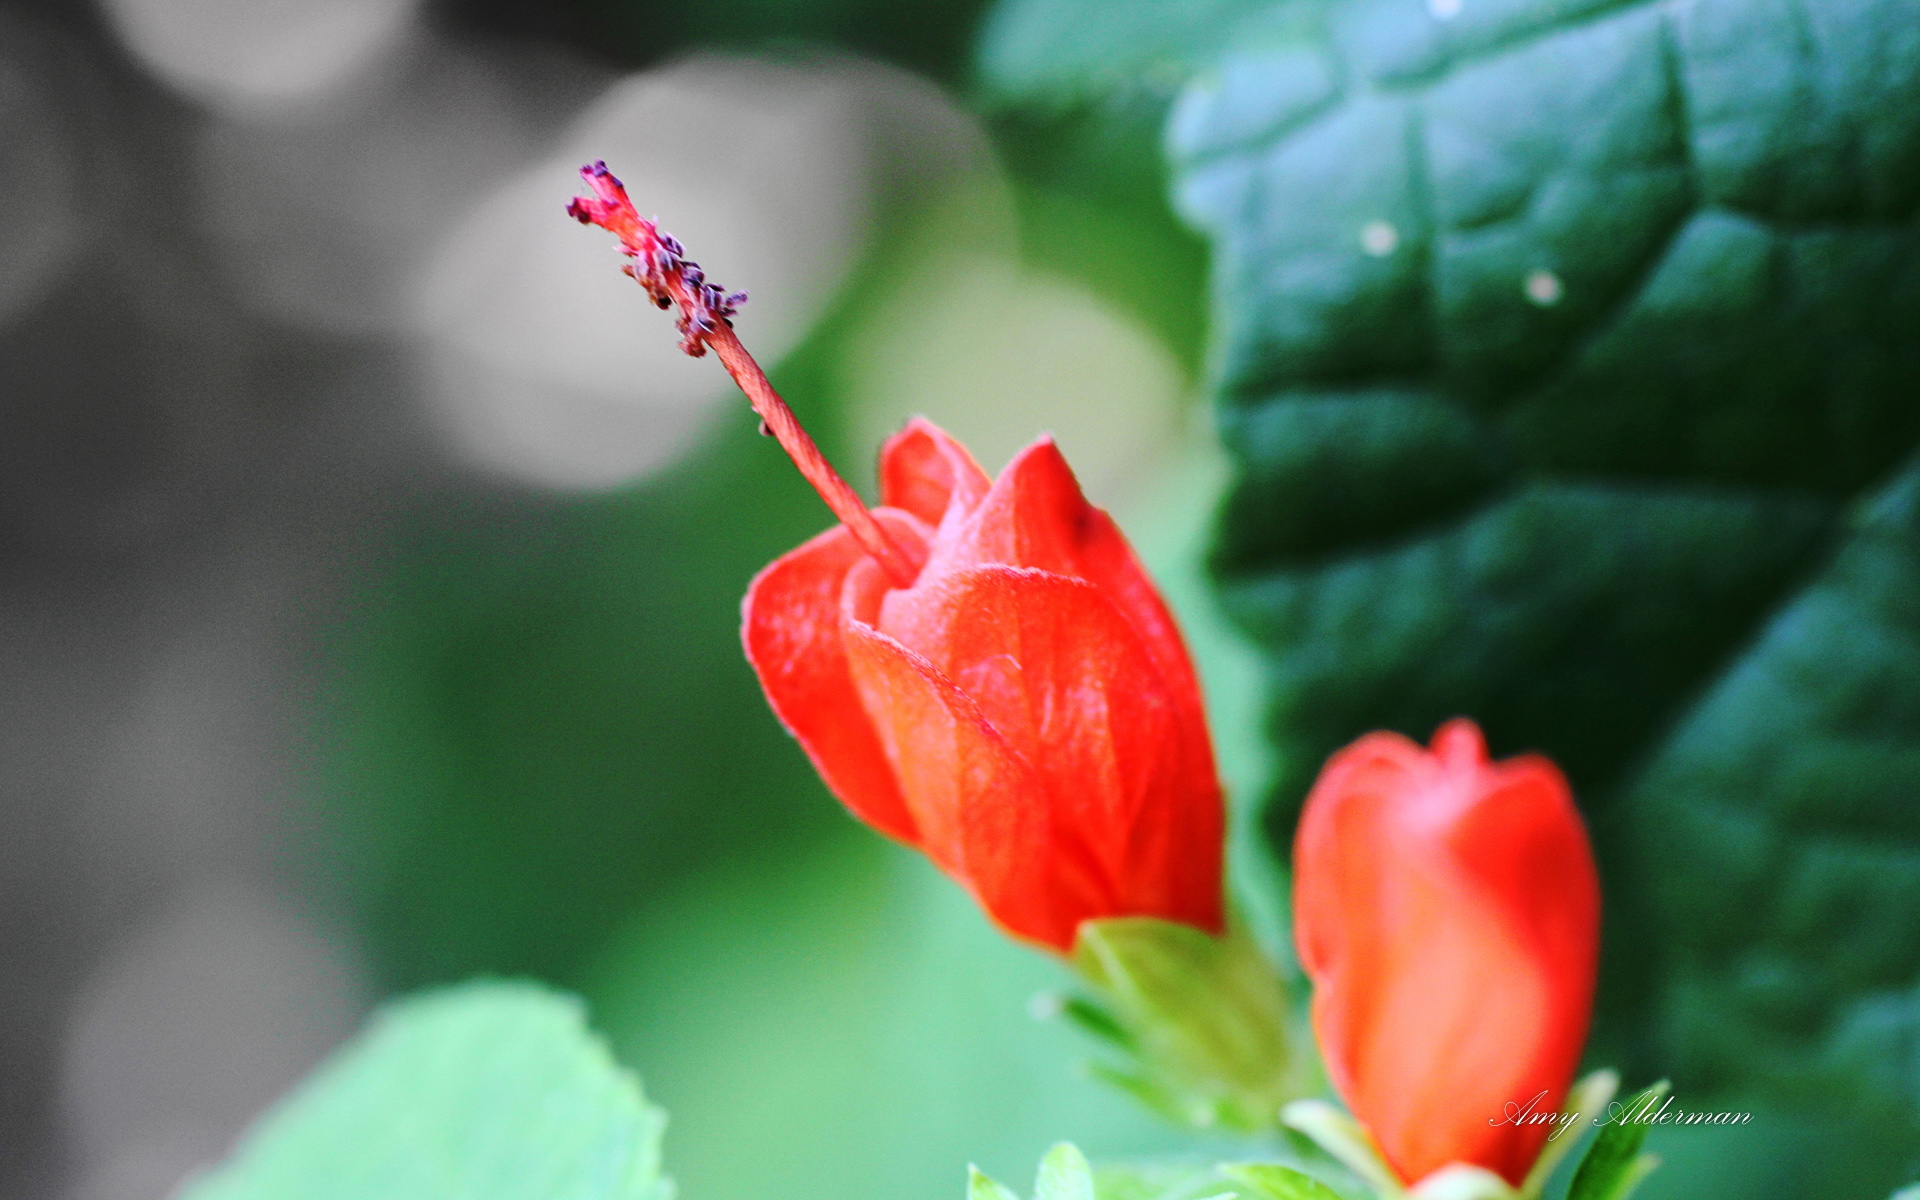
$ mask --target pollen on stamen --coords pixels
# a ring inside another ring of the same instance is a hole
[[[775,437],[803,475],[895,587],[909,587],[917,576],[918,564],[897,544],[852,488],[828,462],[731,329],[733,315],[748,297],[744,291],[728,292],[706,279],[703,270],[686,258],[683,246],[654,223],[639,217],[620,182],[597,160],[580,171],[595,196],[575,198],[566,211],[583,223],[600,225],[620,237],[623,251],[632,261],[628,271],[664,309],[668,303],[678,304],[682,351],[697,358],[707,353],[711,339],[721,361],[762,419],[762,431]]]
[[[678,304],[681,311],[676,325],[682,336],[681,349],[691,357],[705,356],[708,336],[723,324],[731,326],[731,319],[748,299],[746,291],[729,292],[706,280],[703,268],[688,258],[682,244],[652,221],[639,217],[622,184],[600,160],[582,167],[580,174],[594,196],[573,198],[566,212],[583,224],[597,225],[620,237],[622,253],[634,260],[622,269],[641,285],[655,304],[663,310]]]

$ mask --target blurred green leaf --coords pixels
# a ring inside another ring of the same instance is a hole
[[[969,1167],[968,1200],[1020,1200],[1016,1193],[985,1174],[976,1167]]]
[[[1073,130],[1020,129],[1003,120],[997,133],[1017,172],[1015,192],[1022,260],[1030,269],[1078,281],[1157,335],[1191,379],[1199,376],[1205,349],[1205,248],[1198,238],[1178,223],[1165,202],[1164,176],[1158,171],[1140,180],[1098,183],[1106,164],[1089,165],[1083,172],[1062,164],[1062,155],[1071,159]],[[1141,148],[1150,162],[1158,159],[1150,142]],[[1043,159],[1048,165],[1040,169],[1027,159]]]
[[[1338,1194],[1319,1180],[1293,1167],[1271,1163],[1241,1163],[1223,1165],[1220,1169],[1222,1174],[1246,1185],[1270,1200],[1340,1200]]]
[[[1095,1193],[1099,1200],[1202,1200],[1219,1195],[1223,1191],[1221,1173],[1213,1167],[1122,1163],[1101,1165],[1095,1168]]]
[[[1060,1000],[1059,1013],[1090,1036],[1116,1049],[1129,1053],[1137,1052],[1138,1048],[1134,1038],[1107,1007],[1087,997],[1072,995]]]
[[[1112,918],[1085,922],[1080,930],[1071,962],[1096,989],[1124,1033],[1129,1062],[1122,1070],[1102,1069],[1102,1074],[1171,1116],[1202,1129],[1216,1126],[1240,1132],[1277,1129],[1281,1106],[1312,1087],[1312,1071],[1293,1039],[1295,1020],[1283,982],[1274,965],[1243,927],[1217,938],[1185,925],[1148,918]]]
[[[1095,1200],[1095,1183],[1093,1171],[1084,1154],[1070,1141],[1055,1144],[1041,1159],[1033,1192],[1033,1200]],[[969,1167],[969,1200],[1019,1200],[1016,1193],[983,1173],[976,1167]]]
[[[1082,1152],[1071,1142],[1061,1142],[1052,1147],[1042,1159],[1038,1171],[1032,1200],[1094,1200],[1094,1179],[1090,1165]]]
[[[1205,245],[1178,221],[1168,202],[1168,173],[1160,148],[1165,115],[1194,61],[1211,53],[1235,13],[1261,13],[1265,5],[1247,0],[1132,0],[1106,5],[1040,0],[994,5],[982,31],[976,69],[979,99],[987,112],[1003,159],[1015,178],[1023,254],[1031,266],[1082,282],[1154,330],[1188,370],[1198,374],[1205,351]]]
[[[1222,1187],[1225,1178],[1231,1175],[1231,1168],[1214,1166],[1131,1163],[1110,1164],[1094,1169],[1075,1144],[1063,1141],[1051,1148],[1041,1160],[1032,1200],[1232,1200],[1238,1193]],[[1019,1200],[1017,1194],[977,1170],[970,1168],[969,1200]],[[1317,1196],[1301,1193],[1301,1200],[1322,1200]],[[1324,1200],[1342,1200],[1337,1194],[1328,1192]],[[1294,1193],[1286,1193],[1280,1200],[1290,1200]]]
[[[262,1120],[229,1162],[187,1188],[185,1200],[667,1200],[673,1192],[660,1170],[659,1141],[665,1118],[587,1029],[578,1000],[529,984],[477,982],[391,1004],[369,1027]]]
[[[673,1170],[686,1195],[709,1200],[755,1200],[774,1195],[953,1200],[970,1160],[997,1179],[1027,1181],[1045,1148],[1060,1138],[1136,1158],[1190,1147],[1191,1138],[1072,1068],[1080,1037],[1061,1022],[1031,1020],[1023,1010],[1035,991],[1069,982],[1058,961],[1009,940],[986,920],[973,900],[920,856],[877,837],[841,814],[845,837],[767,858],[750,855],[707,869],[644,910],[607,952],[586,988],[597,1020],[624,1061],[644,1065],[650,1094],[674,1114]]]
[[[1643,1070],[1656,1063],[1695,1087],[1863,1085],[1916,1100],[1920,1077],[1893,1048],[1918,1036],[1920,841],[1920,599],[1910,460],[1920,433],[1920,0],[1702,0],[1685,6],[1576,0],[1298,1],[1260,37],[1232,37],[1186,88],[1168,125],[1179,207],[1213,242],[1220,427],[1241,474],[1224,511],[1216,558],[1225,603],[1269,651],[1273,735],[1284,758],[1270,823],[1278,845],[1324,755],[1371,727],[1421,736],[1460,712],[1480,718],[1499,753],[1541,748],[1566,766],[1595,825],[1609,902],[1600,1054]]]
[[[1669,1091],[1669,1085],[1663,1081],[1640,1091],[1612,1110],[1589,1146],[1574,1175],[1568,1194],[1568,1200],[1623,1200],[1630,1195],[1641,1179],[1656,1166],[1658,1160],[1640,1153],[1651,1125],[1637,1119],[1657,1110]]]

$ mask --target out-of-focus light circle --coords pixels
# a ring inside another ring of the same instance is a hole
[[[283,323],[336,335],[398,334],[411,318],[406,294],[442,231],[506,176],[545,151],[568,115],[605,86],[601,72],[567,58],[421,38],[408,53],[403,71],[320,105],[289,112],[234,115],[209,122],[199,137],[196,159],[203,224],[222,270],[248,306]]]
[[[1527,274],[1523,286],[1526,297],[1537,306],[1545,308],[1554,306],[1563,298],[1564,286],[1558,275],[1547,269],[1537,269]]]
[[[583,115],[553,158],[503,185],[445,235],[416,295],[430,400],[439,423],[464,459],[496,473],[550,488],[589,490],[621,485],[676,457],[695,440],[708,412],[736,391],[716,361],[682,356],[672,323],[625,274],[612,237],[566,219],[563,208],[581,186],[576,171],[583,162],[602,158],[623,178],[639,210],[679,237],[712,280],[753,294],[736,323],[745,341],[769,366],[794,344],[827,303],[863,242],[871,200],[861,92],[833,69],[703,57],[626,80]]]
[[[1399,234],[1397,229],[1392,223],[1382,220],[1374,220],[1363,226],[1360,235],[1360,239],[1363,250],[1371,256],[1384,257],[1393,253],[1399,245]]]
[[[1043,432],[1053,433],[1091,499],[1108,507],[1122,505],[1145,485],[1179,436],[1179,410],[1185,387],[1182,372],[1164,347],[1138,324],[1070,281],[1026,272],[1011,258],[957,254],[934,260],[899,290],[900,301],[879,306],[851,340],[842,375],[854,408],[855,445],[875,447],[913,415],[925,415],[962,440],[991,473]]]
[[[284,108],[337,91],[407,38],[422,0],[101,0],[107,16],[129,51],[167,85],[214,108],[250,110]]]
[[[259,890],[235,883],[208,883],[178,904],[159,912],[104,957],[74,1005],[61,1058],[61,1108],[79,1171],[68,1200],[140,1200],[169,1194],[185,1175],[218,1159],[256,1113],[294,1083],[350,1029],[366,1001],[364,971],[342,940]]]
[[[677,387],[656,383],[623,396],[605,388],[574,388],[549,376],[521,371],[515,364],[496,362],[457,350],[430,348],[423,359],[442,427],[455,436],[456,449],[469,464],[508,479],[566,491],[594,491],[616,487],[668,463],[699,438],[725,378],[680,380]],[[670,364],[676,374],[701,366],[720,373],[719,365],[710,359],[686,367]],[[668,326],[669,345],[676,336]]]

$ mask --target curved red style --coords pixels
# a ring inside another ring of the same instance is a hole
[[[1440,728],[1429,751],[1396,733],[1371,732],[1330,758],[1308,798],[1295,845],[1295,922],[1300,958],[1314,985],[1313,1023],[1331,1081],[1402,1180],[1410,1184],[1453,1162],[1479,1165],[1519,1186],[1552,1129],[1513,1118],[1556,1112],[1573,1078],[1588,1030],[1598,954],[1599,886],[1586,832],[1562,772],[1546,758],[1530,755],[1491,764],[1478,726],[1463,718]]]
[[[873,828],[918,848],[971,891],[992,918],[1009,933],[1066,955],[1082,922],[1093,918],[1146,915],[1222,932],[1223,804],[1196,678],[1172,616],[1112,520],[1087,502],[1052,439],[1037,440],[991,481],[961,444],[927,421],[916,420],[887,443],[879,461],[882,504],[873,514],[916,567],[910,586],[897,587],[842,525],[776,560],[754,579],[743,602],[743,642],[773,709],[847,808]]]

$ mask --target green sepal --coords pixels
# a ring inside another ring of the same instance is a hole
[[[1074,995],[1063,998],[1058,1012],[1084,1032],[1097,1039],[1128,1052],[1136,1052],[1138,1047],[1132,1035],[1120,1022],[1109,1009],[1085,996]]]
[[[1191,1124],[1191,1112],[1180,1096],[1170,1091],[1159,1083],[1134,1071],[1106,1063],[1091,1062],[1086,1064],[1086,1070],[1089,1075],[1134,1098],[1144,1106],[1176,1124]]]
[[[985,1174],[976,1166],[969,1164],[968,1200],[1020,1200],[1013,1191]]]
[[[1287,1103],[1281,1114],[1283,1124],[1306,1138],[1309,1142],[1337,1162],[1380,1197],[1396,1197],[1403,1193],[1398,1180],[1369,1132],[1352,1117],[1326,1101],[1316,1098],[1304,1098]]]
[[[1582,1078],[1570,1090],[1561,1109],[1565,1122],[1549,1139],[1519,1190],[1522,1200],[1538,1200],[1561,1160],[1574,1150],[1584,1135],[1584,1130],[1593,1125],[1598,1114],[1606,1110],[1619,1088],[1619,1075],[1612,1069],[1600,1069]]]
[[[1085,1156],[1072,1142],[1059,1142],[1049,1149],[1040,1162],[1033,1191],[1033,1200],[1096,1200],[1095,1173]],[[980,1171],[977,1166],[969,1166],[969,1200],[1020,1200],[1015,1192]]]
[[[1568,1192],[1568,1200],[1625,1200],[1660,1161],[1654,1156],[1640,1153],[1650,1126],[1631,1118],[1651,1107],[1657,1107],[1670,1090],[1667,1081],[1661,1081],[1639,1092],[1623,1104],[1612,1107],[1578,1168]]]
[[[1084,1155],[1072,1142],[1061,1142],[1052,1147],[1041,1160],[1034,1189],[1034,1200],[1094,1200],[1094,1179],[1091,1167]]]
[[[1287,992],[1273,964],[1245,932],[1236,927],[1220,938],[1186,925],[1149,918],[1114,918],[1083,923],[1072,956],[1073,967],[1096,989],[1106,1014],[1131,1044],[1127,1068],[1101,1072],[1127,1081],[1128,1089],[1157,1108],[1195,1127],[1254,1132],[1278,1128],[1280,1107],[1308,1090],[1310,1070],[1299,1054]]]
[[[1223,1194],[1221,1176],[1213,1167],[1195,1164],[1185,1165],[1123,1163],[1101,1165],[1095,1169],[1095,1189],[1098,1200],[1219,1200]]]
[[[1224,1163],[1218,1168],[1221,1174],[1252,1189],[1267,1200],[1341,1200],[1340,1196],[1323,1182],[1295,1168],[1281,1163]]]

